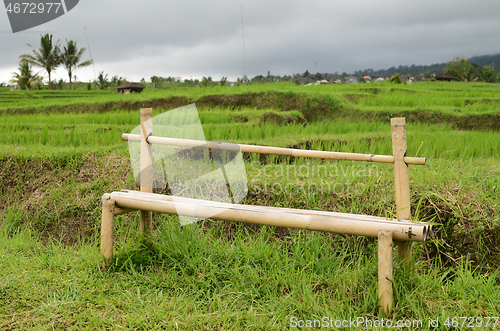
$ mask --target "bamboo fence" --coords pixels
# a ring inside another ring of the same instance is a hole
[[[151,212],[167,213],[200,218],[211,218],[239,222],[363,236],[378,238],[378,286],[379,308],[382,314],[391,315],[393,303],[393,281],[392,248],[397,245],[399,259],[409,264],[411,253],[411,242],[416,241],[424,242],[432,232],[432,226],[428,224],[410,222],[410,197],[408,164],[423,165],[427,162],[425,158],[407,157],[406,127],[404,118],[391,118],[391,128],[393,155],[383,155],[331,152],[249,145],[160,137],[153,136],[152,119],[152,108],[141,109],[141,131],[140,135],[122,134],[122,140],[141,143],[140,181],[141,185],[140,191],[124,190],[103,195],[102,206],[101,251],[107,263],[112,256],[113,244],[113,216],[139,210],[141,214],[140,223],[140,230],[150,237],[153,228]],[[396,219],[390,219],[365,215],[261,206],[231,204],[197,199],[161,195],[152,193],[152,144],[159,144],[175,146],[205,148],[253,153],[281,155],[299,157],[389,163],[394,163],[394,173],[396,208]]]

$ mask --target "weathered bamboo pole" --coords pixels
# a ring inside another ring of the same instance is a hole
[[[410,198],[409,177],[408,166],[404,159],[407,149],[406,131],[405,118],[391,118],[391,125],[392,141],[394,161],[394,175],[395,189],[396,211],[396,215],[398,219],[404,221],[409,220],[410,214]],[[405,260],[409,261],[412,255],[411,248],[411,244],[404,242],[398,244],[398,258],[400,261]]]
[[[333,152],[310,150],[284,148],[261,146],[205,141],[194,140],[174,138],[169,138],[150,136],[147,141],[152,144],[158,144],[185,147],[189,147],[208,148],[224,150],[235,150],[243,152],[280,155],[289,156],[327,159],[361,161],[385,163],[394,163],[394,156],[388,155],[381,155],[337,152]],[[426,158],[404,157],[405,164],[425,165]],[[122,134],[122,140],[137,142],[141,141],[140,135],[126,134]]]
[[[102,209],[101,232],[101,240],[100,247],[101,253],[105,259],[105,263],[112,257],[113,245],[113,220],[115,204],[115,201],[112,199],[110,194],[104,194],[102,198]]]
[[[423,241],[427,240],[427,231],[426,226],[415,224],[410,225],[394,222],[380,223],[369,221],[347,219],[341,216],[302,215],[303,214],[282,213],[274,211],[254,210],[249,205],[239,205],[239,209],[231,205],[223,208],[215,203],[211,205],[201,205],[192,203],[176,202],[153,199],[130,195],[120,192],[113,192],[112,196],[117,207],[124,208],[146,210],[164,213],[181,215],[193,217],[218,219],[239,222],[273,226],[285,227],[337,233],[344,234],[358,235],[370,237],[377,237],[379,232],[382,228],[392,231],[394,238],[398,240]],[[242,210],[241,207],[250,207]]]
[[[393,296],[393,287],[392,283],[393,279],[393,261],[392,257],[393,249],[393,233],[388,230],[380,230],[378,236],[378,287],[379,309],[386,316],[392,314]]]
[[[233,204],[181,197],[156,194],[143,193],[138,191],[128,190],[122,190],[119,192],[114,192],[111,194],[120,196],[120,193],[124,193],[130,196],[134,196],[140,198],[153,199],[158,200],[189,203],[201,205],[218,206],[222,208],[232,208],[241,210],[270,211],[282,213],[286,213],[308,215],[316,215],[330,217],[339,217],[345,219],[356,221],[368,221],[380,223],[388,223],[390,224],[396,222],[410,226],[426,226],[426,234],[430,234],[432,230],[432,225],[426,223],[400,222],[396,219],[391,220],[381,217],[366,215],[341,213],[324,211],[297,209],[268,206],[250,205],[245,205]],[[115,206],[115,215],[127,212],[133,211],[133,209],[123,209]]]
[[[152,149],[151,145],[148,141],[148,137],[152,135],[152,108],[142,108],[140,111],[140,124],[141,128],[140,143],[140,188],[141,192],[145,192],[152,193],[152,189],[153,171],[152,167],[153,163]],[[145,211],[141,210],[140,215],[140,233],[143,233],[149,236],[152,234],[152,215],[151,211]]]

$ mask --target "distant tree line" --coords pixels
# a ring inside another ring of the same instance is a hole
[[[500,53],[495,55],[474,56],[470,58],[469,57],[469,61],[483,67],[491,65],[494,70],[496,74],[500,74]]]
[[[340,75],[338,72],[332,73],[311,73],[307,70],[301,74],[296,74],[289,76],[279,76],[271,75],[269,70],[267,76],[259,75],[251,79],[251,82],[274,82],[291,80],[295,80],[300,77],[304,78],[308,78],[313,81],[339,79],[343,79],[351,75],[360,78],[369,75],[372,79],[382,77],[382,78],[398,76],[404,77],[424,74],[424,77],[428,79],[432,78],[432,74],[445,73],[453,74],[449,72],[454,72],[450,66],[450,62],[456,61],[456,58],[447,63],[442,63],[427,65],[416,65],[391,67],[387,69],[376,70],[372,69],[357,70],[350,74],[344,72]],[[468,81],[474,80],[478,81],[493,82],[498,81],[498,75],[500,72],[500,54],[495,55],[476,56],[469,59],[459,58],[465,60],[468,68],[463,70],[467,71],[467,75],[462,72],[456,74],[458,79],[465,80],[460,77],[469,77]]]
[[[431,78],[432,73],[440,73],[445,72],[453,75],[453,72],[465,77],[470,75],[468,74],[464,76],[463,72],[458,73],[451,69],[450,62],[456,62],[457,57],[447,63],[443,63],[427,65],[416,65],[393,67],[386,69],[377,70],[369,69],[355,71],[353,75],[360,76],[364,76],[368,75],[372,77],[391,77],[397,74],[402,75],[400,76],[424,74],[425,78]],[[459,56],[459,59],[466,61],[468,66],[474,67],[468,71],[476,71],[475,77],[484,77],[478,80],[486,81],[490,81],[493,76],[492,74],[500,75],[500,54],[495,55],[475,56],[468,59]],[[486,74],[479,73],[482,69]],[[456,78],[463,80],[460,76]],[[498,65],[495,67],[495,62]]]
[[[266,75],[258,75],[249,80],[242,78],[237,79],[237,84],[262,83],[288,81],[297,81],[341,80],[350,75],[355,76],[361,81],[364,76],[369,76],[373,79],[381,77],[407,77],[424,74],[425,78],[430,79],[435,74],[444,72],[454,76],[461,81],[471,81],[498,82],[500,69],[500,54],[495,55],[477,56],[468,59],[463,57],[455,57],[451,62],[438,64],[401,66],[377,70],[371,69],[357,70],[353,74],[341,73],[311,73],[306,70],[303,74],[283,75],[275,75],[268,71]],[[52,35],[47,34],[40,39],[40,47],[36,49],[28,44],[32,49],[32,54],[21,54],[18,72],[14,73],[10,82],[16,84],[22,89],[40,89],[44,84],[45,77],[39,73],[33,73],[32,66],[39,67],[47,73],[49,88],[63,88],[64,81],[60,79],[55,85],[52,81],[52,74],[59,66],[63,66],[68,73],[70,90],[73,82],[76,78],[75,70],[91,65],[93,60],[81,62],[81,58],[86,49],[84,48],[78,49],[76,41],[66,40],[66,45],[61,48],[59,41],[53,42]],[[170,76],[166,77],[152,76],[150,84],[146,83],[144,78],[140,81],[145,85],[154,88],[167,88],[172,84],[179,84],[204,87],[215,85],[224,86],[228,85],[227,77],[222,77],[219,82],[213,81],[211,77],[203,77],[201,81],[197,79],[183,79]],[[114,86],[118,86],[127,82],[126,78],[115,76],[109,78],[104,72],[100,72],[95,81],[86,85],[88,89],[95,88],[104,89]]]
[[[181,84],[185,86],[192,86],[205,87],[217,85],[224,86],[228,85],[228,81],[227,77],[223,77],[217,82],[213,80],[211,76],[201,78],[201,82],[199,79],[185,79],[183,80],[179,77],[170,77],[151,76],[151,87],[158,89],[159,88],[168,88],[175,85]],[[147,84],[144,79],[140,82]]]
[[[424,74],[424,78],[431,78],[432,73],[439,73],[443,72],[446,66],[446,63],[440,63],[442,64],[421,65],[417,65],[413,64],[409,66],[405,65],[406,66],[391,67],[387,69],[383,69],[377,70],[371,69],[359,70],[354,72],[355,76],[370,76],[373,78],[384,77],[391,77],[397,74],[401,76],[412,75],[410,76]]]
[[[373,79],[380,78],[391,78],[390,81],[394,83],[400,83],[415,75],[420,75],[424,74],[424,78],[432,79],[433,74],[443,73],[444,72],[452,75],[463,81],[473,81],[498,82],[499,77],[490,65],[481,66],[467,59],[461,57],[457,57],[447,63],[427,65],[417,65],[393,67],[381,70],[368,69],[356,71],[352,74],[344,72],[340,74],[338,72],[332,73],[311,73],[307,70],[301,74],[285,75],[283,76],[271,74],[269,70],[266,75],[258,75],[248,80],[241,78],[237,78],[236,85],[242,84],[263,83],[290,81],[302,81],[341,80],[351,75],[362,81],[364,76],[369,76]],[[227,78],[223,77],[219,82],[214,81],[211,77],[203,77],[201,81],[190,79],[183,80],[179,77],[170,77],[151,76],[151,85],[155,88],[168,88],[169,84],[179,84],[203,87],[218,85],[223,86],[227,85]],[[484,57],[476,57],[476,59],[481,59]],[[143,78],[142,82],[146,84]],[[491,55],[488,59],[492,59]]]
[[[491,65],[487,65],[481,66],[479,64],[471,62],[470,60],[463,57],[455,57],[453,60],[447,63],[444,71],[449,74],[455,77],[461,81],[480,81],[493,83],[494,82],[498,82],[498,77],[495,72]]]

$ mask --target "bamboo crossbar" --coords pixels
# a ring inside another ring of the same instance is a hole
[[[116,207],[143,210],[201,218],[208,218],[263,225],[284,227],[362,236],[371,237],[378,237],[379,231],[383,229],[392,232],[394,240],[425,242],[428,234],[426,225],[416,224],[404,224],[400,222],[388,221],[383,223],[359,219],[347,218],[345,214],[336,213],[329,216],[280,212],[275,209],[264,210],[262,206],[258,209],[245,205],[224,204],[213,202],[209,204],[201,204],[185,202],[177,202],[148,198],[144,195],[131,194],[124,192],[114,192],[109,194],[109,198],[115,201]]]
[[[184,147],[193,147],[246,152],[252,153],[269,154],[289,156],[339,160],[365,161],[369,162],[390,163],[394,163],[394,156],[388,155],[362,154],[358,153],[336,152],[285,148],[251,145],[207,141],[149,136],[146,140],[151,144],[157,144]],[[425,165],[427,158],[409,157],[404,157],[405,164]],[[122,134],[122,140],[126,141],[137,142],[141,142],[141,136],[133,134]]]
[[[388,223],[392,224],[396,222],[403,225],[413,226],[417,225],[426,227],[426,233],[428,234],[432,233],[432,225],[425,223],[417,223],[401,221],[397,219],[390,219],[367,215],[333,212],[313,210],[298,209],[255,205],[246,205],[217,202],[206,200],[187,198],[151,193],[147,193],[131,190],[122,190],[119,192],[110,193],[112,197],[119,196],[134,196],[140,198],[144,197],[145,198],[165,201],[187,203],[202,205],[216,205],[222,208],[232,208],[241,210],[270,211],[281,213],[308,215],[315,215],[329,217],[338,217],[349,220],[358,221],[365,221],[376,222],[380,224]],[[137,209],[126,209],[118,207],[115,207],[115,215],[131,212]]]

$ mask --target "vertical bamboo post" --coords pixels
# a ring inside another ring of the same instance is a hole
[[[100,247],[101,253],[105,258],[105,264],[111,259],[113,250],[113,219],[114,215],[115,201],[111,199],[110,194],[104,194],[102,198],[102,209],[101,232],[101,242]]]
[[[379,309],[386,317],[392,313],[393,297],[393,288],[392,284],[393,276],[393,261],[392,257],[393,237],[392,232],[387,230],[380,230],[378,236],[378,287]]]
[[[152,134],[152,108],[140,108],[140,115],[141,136],[140,149],[140,191],[145,192],[152,193],[152,185],[153,175],[152,162],[153,164],[152,155],[152,148],[148,141],[148,137]],[[144,211],[140,210],[140,232],[150,236],[152,232],[152,215],[151,211]]]
[[[399,220],[409,220],[410,214],[410,196],[409,179],[408,166],[404,161],[404,157],[407,151],[406,128],[404,116],[403,118],[391,118],[392,144],[393,148],[394,164],[395,197],[396,203],[396,215]],[[410,259],[412,254],[411,249],[411,243],[407,241],[398,244],[398,259],[401,261]]]

